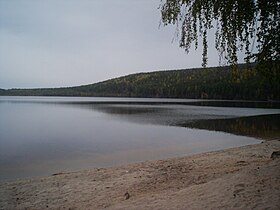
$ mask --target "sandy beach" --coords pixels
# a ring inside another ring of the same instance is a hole
[[[188,156],[154,161],[150,161],[115,167],[94,169],[68,173],[58,173],[48,177],[0,183],[0,209],[105,209],[222,209],[280,209],[280,157],[271,158],[272,152],[280,150],[280,140],[272,140],[258,144]]]

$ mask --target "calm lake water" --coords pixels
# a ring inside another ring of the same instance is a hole
[[[249,102],[216,101],[161,99],[113,98],[47,97],[0,97],[0,180],[4,180],[49,175],[57,172],[78,170],[96,167],[112,166],[140,161],[180,156],[257,143],[261,141],[254,137],[272,138],[279,136],[279,119],[280,113],[279,104]]]

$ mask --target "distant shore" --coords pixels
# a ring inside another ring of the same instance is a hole
[[[0,182],[0,209],[127,209],[267,209],[280,209],[280,157],[271,158],[272,151],[280,151],[280,140],[272,140],[258,144],[183,157],[154,161],[148,161],[116,167],[100,168],[69,173],[58,173],[48,177],[8,182]]]
[[[239,76],[233,76],[232,66],[224,66],[201,68],[195,68],[176,70],[153,71],[144,73],[137,73],[106,80],[92,84],[68,87],[52,88],[25,88],[19,89],[15,88],[9,89],[0,89],[0,95],[5,96],[52,96],[85,97],[126,97],[149,98],[171,98],[206,99],[226,100],[259,101],[272,104],[272,101],[279,102],[279,89],[278,80],[269,80],[263,76],[260,72],[255,69],[255,64],[238,64],[235,74]],[[251,106],[253,104],[249,102]]]

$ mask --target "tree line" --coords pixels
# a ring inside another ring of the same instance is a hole
[[[255,69],[255,65],[242,64],[233,69],[229,66],[176,70],[161,71],[146,73],[139,73],[108,80],[106,81],[87,85],[72,87],[59,88],[25,89],[18,89],[0,90],[0,95],[33,96],[84,96],[107,97],[154,97],[206,99],[246,100],[280,100],[280,84],[275,80],[269,80],[261,75],[261,73]]]

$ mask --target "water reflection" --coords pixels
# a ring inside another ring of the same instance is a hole
[[[280,102],[276,101],[243,101],[225,100],[202,100],[200,101],[189,102],[186,104],[190,105],[205,106],[225,107],[238,107],[257,108],[268,108],[279,109],[280,107]]]
[[[139,123],[146,124],[167,125],[172,126],[177,126],[188,125],[186,123],[201,120],[210,120],[234,118],[248,116],[265,115],[272,114],[276,114],[280,113],[279,109],[248,108],[230,107],[215,107],[186,105],[168,104],[128,104],[126,103],[122,104],[98,103],[100,104],[92,103],[66,103],[62,105],[68,106],[72,106],[78,108],[84,109],[88,109],[99,112],[109,115],[112,119],[123,120]]]
[[[275,114],[273,115],[266,115],[258,116],[244,117],[229,119],[204,120],[200,120],[191,122],[187,122],[182,124],[177,125],[192,128],[211,130],[216,131],[220,131],[234,134],[238,135],[247,136],[265,139],[279,139],[280,135],[280,114]]]
[[[157,106],[148,105],[144,106],[128,105],[103,105],[96,106],[91,106],[92,109],[112,115],[118,115],[118,117],[132,122],[174,126],[184,127],[224,132],[242,136],[246,136],[264,139],[274,139],[280,138],[280,114],[271,114],[269,110],[257,109],[230,109],[222,107],[217,108],[209,107],[184,106],[174,105]],[[259,115],[257,116],[250,116],[252,115]],[[262,115],[267,114],[269,115]]]
[[[280,137],[280,114],[278,109],[245,108],[213,107],[207,107],[207,103],[201,102],[195,102],[197,105],[203,103],[203,106],[180,105],[159,104],[161,105],[149,104],[144,105],[134,104],[99,104],[85,103],[81,104],[75,103],[70,105],[84,109],[90,109],[110,115],[115,116],[117,120],[123,119],[127,121],[145,124],[167,125],[170,126],[184,127],[214,131],[219,131],[237,135],[246,136],[264,139],[276,139]],[[213,105],[216,103],[211,103],[209,104]],[[263,105],[255,105],[259,107]]]
[[[158,106],[138,105],[130,106],[132,105],[112,105],[102,104],[98,105],[92,104],[85,104],[79,106],[83,108],[88,108],[93,109],[97,111],[109,114],[118,115],[135,115],[154,114],[168,111],[168,109],[163,107]]]
[[[219,131],[239,135],[265,139],[274,139],[280,137],[280,114],[278,109],[248,108],[244,108],[244,107],[252,105],[255,107],[260,107],[267,106],[276,107],[276,105],[268,102],[240,102],[210,101],[204,102],[200,101],[190,102],[197,105],[194,106],[190,105],[164,104],[155,104],[151,103],[143,104],[134,103],[130,104],[126,103],[96,103],[62,103],[65,105],[77,107],[84,109],[90,109],[110,115],[115,116],[117,120],[123,119],[127,121],[145,124],[151,124],[184,127],[208,130],[213,131]],[[243,108],[236,107],[222,107],[226,104],[229,106],[239,105]],[[216,105],[218,107],[210,107]]]

